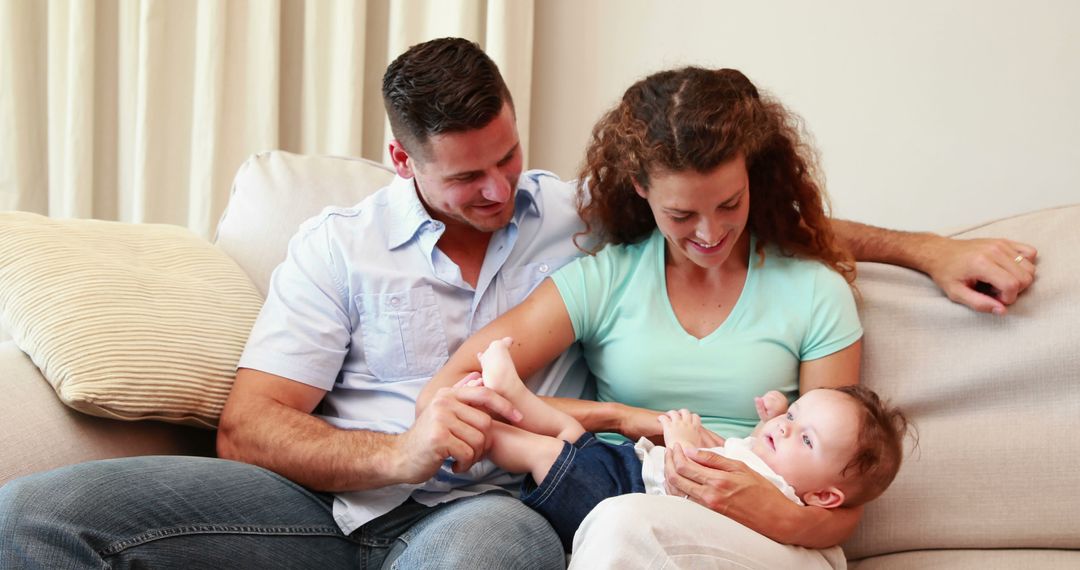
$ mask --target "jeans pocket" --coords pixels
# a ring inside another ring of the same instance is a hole
[[[448,351],[441,313],[433,289],[429,286],[421,286],[410,289],[393,292],[362,294],[357,296],[356,303],[360,309],[362,346],[366,363],[372,374],[380,381],[393,381],[431,376],[448,360]]]

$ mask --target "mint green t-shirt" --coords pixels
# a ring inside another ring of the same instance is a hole
[[[852,292],[843,277],[820,262],[784,256],[773,248],[766,248],[764,263],[759,266],[752,239],[749,267],[743,291],[727,319],[708,336],[698,340],[681,327],[670,304],[665,281],[665,240],[658,230],[645,240],[632,245],[607,246],[596,255],[579,258],[552,275],[568,311],[577,340],[581,343],[589,367],[597,381],[597,399],[658,410],[687,408],[699,414],[706,427],[725,437],[746,437],[758,421],[753,398],[775,388],[793,399],[798,396],[799,362],[824,357],[851,345],[863,335]]]

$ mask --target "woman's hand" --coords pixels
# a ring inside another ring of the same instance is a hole
[[[714,453],[697,449],[686,450],[677,444],[670,448],[665,457],[665,484],[670,495],[683,496],[721,514],[725,514],[730,506],[744,495],[775,495],[779,492],[768,480],[748,467],[742,461],[731,460]],[[758,499],[749,498],[750,502]]]
[[[701,425],[699,432],[699,436],[702,442],[700,447],[705,448],[723,447],[725,443],[726,438],[702,426]]]
[[[826,548],[840,543],[854,531],[862,512],[861,507],[828,509],[797,505],[785,497],[774,485],[740,461],[728,459],[714,453],[698,450],[686,451],[676,445],[667,452],[665,474],[667,491],[670,495],[687,498],[736,521],[778,542],[813,548]]]

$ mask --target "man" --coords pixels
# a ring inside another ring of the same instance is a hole
[[[557,536],[541,517],[504,492],[489,492],[515,481],[481,460],[491,413],[512,417],[510,402],[479,386],[444,392],[416,418],[414,406],[418,392],[462,340],[523,299],[536,284],[578,253],[570,237],[582,228],[572,205],[572,188],[544,171],[524,172],[511,97],[494,63],[475,44],[451,37],[414,46],[388,66],[382,91],[395,137],[389,148],[398,178],[355,208],[331,208],[304,224],[290,243],[288,258],[274,273],[267,299],[239,365],[236,382],[221,419],[217,448],[222,458],[135,458],[82,464],[13,481],[0,490],[0,566],[181,566],[196,560],[207,566],[242,567],[307,566],[333,567],[560,568],[566,563]],[[952,297],[983,310],[1003,310],[1032,281],[1034,249],[1000,240],[956,242],[934,236],[897,234],[841,223],[841,235],[871,236],[853,243],[859,256],[903,263],[931,273]],[[554,399],[589,429],[645,436],[660,432],[655,413],[616,404]],[[580,396],[585,372],[578,354],[570,353],[528,381],[543,396]],[[979,279],[1000,290],[997,300],[970,290]]]

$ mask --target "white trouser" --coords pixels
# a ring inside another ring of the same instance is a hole
[[[780,544],[698,504],[678,497],[637,494],[628,494],[604,500],[584,519],[575,536],[570,568],[590,569],[613,568],[623,569],[640,568],[658,569],[717,568],[762,569],[786,568],[846,570],[846,559],[840,546],[818,550]]]

